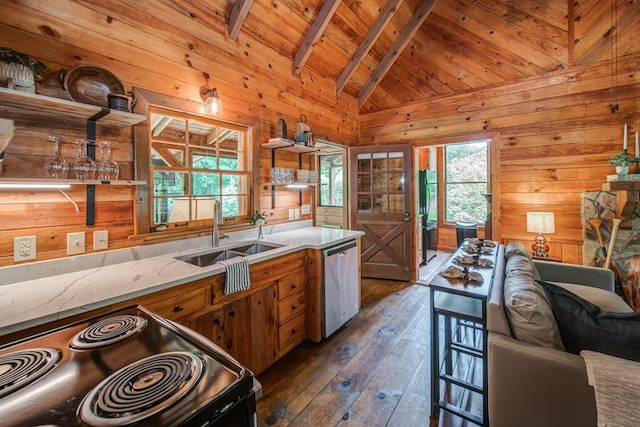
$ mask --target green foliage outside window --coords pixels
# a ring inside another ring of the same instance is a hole
[[[484,223],[487,212],[487,204],[483,194],[488,192],[488,141],[449,145],[445,149],[445,220],[451,222],[461,222]]]

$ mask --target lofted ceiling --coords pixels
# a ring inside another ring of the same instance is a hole
[[[272,0],[237,0],[229,3],[225,12],[231,37],[243,33],[260,40],[294,62],[292,73],[304,73],[305,69],[312,70],[321,76],[336,81],[336,93],[342,90],[358,99],[361,113],[398,106],[413,101],[496,85],[565,67],[570,62],[568,2],[559,0]],[[585,3],[597,2],[574,3],[573,8],[578,9]],[[594,11],[601,15],[605,10],[601,7]],[[601,19],[609,16],[594,16]]]

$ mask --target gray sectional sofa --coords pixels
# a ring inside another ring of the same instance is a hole
[[[631,308],[614,292],[614,275],[610,270],[555,262],[532,260],[523,244],[515,242],[499,248],[504,259],[497,267],[487,309],[488,349],[489,418],[491,427],[595,427],[597,423],[594,390],[589,384],[584,359],[579,355],[565,351],[548,298],[536,279],[557,284],[608,311],[615,312],[631,312]]]

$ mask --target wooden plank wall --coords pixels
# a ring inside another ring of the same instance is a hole
[[[261,143],[275,136],[275,125],[279,118],[287,120],[292,138],[297,120],[304,114],[313,130],[320,137],[347,145],[356,144],[358,136],[358,100],[347,94],[335,96],[334,82],[305,69],[300,76],[292,75],[292,60],[276,55],[271,47],[242,33],[235,42],[226,37],[224,15],[189,9],[189,4],[140,0],[133,7],[130,2],[111,0],[0,1],[0,45],[10,47],[44,62],[56,71],[47,85],[39,86],[44,94],[61,97],[67,96],[56,84],[57,70],[69,70],[80,62],[102,66],[122,80],[127,91],[134,86],[193,102],[202,103],[198,92],[202,86],[216,87],[225,104],[224,120],[236,123],[259,123]],[[134,232],[135,193],[133,187],[97,188],[96,227],[86,227],[84,221],[85,196],[83,187],[73,188],[67,194],[78,203],[81,214],[58,192],[0,192],[0,266],[13,264],[13,237],[34,234],[37,238],[37,260],[66,257],[66,233],[85,231],[87,252],[93,252],[93,230],[110,230],[109,249],[128,247],[140,243],[129,239]],[[17,135],[7,152],[5,176],[33,177],[40,173],[42,161],[52,149],[45,136],[55,132],[64,134],[70,141],[83,135],[84,130],[61,119],[59,124],[17,122]],[[273,209],[270,186],[260,186],[260,210],[268,211],[270,224],[288,221],[288,209],[312,203],[312,190],[297,191],[277,190]],[[113,153],[128,174],[132,174],[134,157],[129,130],[99,129],[99,137],[108,136],[120,143]],[[260,182],[267,182],[271,159],[271,150],[260,149]],[[277,152],[278,166],[298,168],[300,159],[297,154]],[[225,10],[226,0],[214,0],[211,10]],[[74,156],[73,145],[65,145],[63,152],[68,157]],[[303,163],[311,161],[303,156]]]
[[[479,139],[489,136],[492,140],[493,237],[503,241],[515,240],[532,241],[533,235],[526,232],[526,211],[553,211],[556,215],[556,233],[546,237],[551,247],[551,255],[567,262],[581,263],[582,228],[580,214],[581,194],[586,191],[598,191],[608,175],[616,173],[608,163],[608,156],[622,150],[622,132],[624,123],[628,123],[632,133],[640,129],[640,54],[618,59],[617,87],[619,111],[612,115],[610,108],[612,101],[612,64],[606,60],[593,64],[578,66],[502,86],[419,102],[415,102],[396,109],[361,115],[361,145],[394,143],[421,146]],[[454,228],[440,227],[439,247],[450,250],[456,245]]]

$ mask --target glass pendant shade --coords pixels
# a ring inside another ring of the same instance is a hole
[[[206,98],[205,105],[205,113],[213,115],[219,115],[223,113],[223,104],[222,100],[218,96],[217,89],[215,88],[209,91],[208,91],[211,95]]]

